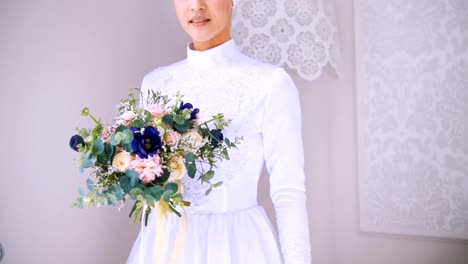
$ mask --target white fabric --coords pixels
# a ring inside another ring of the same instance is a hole
[[[223,180],[224,184],[211,192],[209,196],[204,195],[206,187],[190,179],[183,181],[185,197],[193,203],[187,210],[189,222],[183,258],[180,263],[201,264],[212,264],[227,263],[238,264],[311,263],[308,221],[306,209],[303,164],[303,152],[301,134],[301,114],[297,89],[288,74],[281,68],[256,61],[242,54],[232,39],[219,46],[202,52],[194,51],[187,47],[187,59],[165,67],[161,67],[148,74],[143,80],[142,89],[159,90],[172,97],[178,90],[185,96],[184,101],[189,102],[199,109],[201,122],[220,112],[233,121],[223,134],[233,140],[235,136],[245,136],[238,149],[230,150],[230,161],[224,161],[217,167],[214,181]],[[141,230],[128,259],[127,263],[134,264],[153,263],[155,229],[155,220],[152,213],[147,227],[142,226]],[[279,232],[280,249],[276,234],[263,209],[257,205],[257,184],[265,160],[270,175],[271,195],[275,208]],[[168,220],[167,245],[170,249],[177,232],[180,219],[172,214]]]
[[[231,33],[242,52],[249,56],[265,62],[280,66],[284,65],[293,70],[302,78],[306,80],[314,80],[320,77],[326,68],[334,76],[340,76],[340,65],[339,42],[334,7],[334,1],[326,0],[239,0],[233,13]]]

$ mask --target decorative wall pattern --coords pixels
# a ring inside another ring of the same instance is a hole
[[[261,61],[289,68],[295,70],[299,76],[307,80],[314,80],[320,76],[324,68],[329,69],[335,76],[339,74],[338,64],[339,59],[338,44],[333,1],[325,0],[238,0],[236,4],[233,15],[232,28],[232,35],[242,52]]]
[[[356,59],[357,63],[357,97],[360,193],[360,221],[362,230],[371,231],[468,239],[468,1],[462,0],[433,1],[421,0],[408,1],[400,0],[355,0]]]

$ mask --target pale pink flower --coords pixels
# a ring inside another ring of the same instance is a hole
[[[129,169],[135,170],[139,175],[140,180],[145,184],[147,184],[153,181],[157,177],[161,176],[163,172],[160,160],[160,157],[157,155],[152,156],[154,157],[149,157],[145,159],[140,158],[139,156],[136,156],[134,160],[132,160],[130,164]]]
[[[109,141],[110,137],[114,134],[116,127],[114,126],[109,126],[102,130],[101,137],[105,143],[109,143]]]
[[[136,117],[136,114],[132,111],[126,111],[118,118],[116,123],[119,125],[123,124],[124,125],[129,126],[132,120],[132,119]]]
[[[156,118],[157,117],[161,118],[165,115],[168,114],[167,110],[163,107],[159,105],[151,104],[153,105],[147,105],[145,108],[145,110],[149,111],[151,114],[152,118]]]
[[[181,136],[177,131],[169,131],[164,138],[164,143],[172,147],[176,147],[178,144],[180,140]]]

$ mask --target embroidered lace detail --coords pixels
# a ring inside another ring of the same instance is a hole
[[[247,55],[264,62],[276,65],[286,65],[297,72],[303,79],[314,80],[320,76],[327,64],[335,75],[339,75],[340,71],[338,66],[340,58],[338,47],[337,27],[335,20],[334,7],[332,1],[324,0],[288,0],[284,1],[270,0],[239,0],[233,13],[232,30],[232,35],[242,52]]]
[[[258,106],[261,97],[264,92],[261,87],[253,87],[252,84],[259,84],[258,73],[252,70],[252,65],[225,63],[216,68],[216,78],[212,78],[212,69],[205,72],[200,68],[195,71],[186,65],[167,67],[162,67],[149,75],[151,86],[146,89],[159,90],[173,98],[178,90],[184,95],[184,101],[192,103],[195,108],[199,108],[200,123],[210,119],[216,114],[223,113],[226,119],[233,119],[231,123],[224,132],[224,136],[232,140],[236,137],[247,136],[254,133],[258,133],[261,127],[260,116],[264,115],[257,110],[264,108]],[[238,164],[242,164],[242,160],[248,156],[248,149],[243,147],[241,143],[238,149],[229,150],[230,160],[218,162],[212,182],[232,180],[238,173]],[[210,187],[186,176],[182,182],[184,189],[184,197],[195,205],[201,204],[206,198],[205,192]],[[180,76],[182,72],[184,76]]]
[[[181,181],[183,188],[183,193],[184,199],[191,202],[191,206],[196,206],[201,205],[206,198],[205,192],[206,192],[209,187],[207,184],[201,184],[201,182],[194,179],[192,179],[188,177],[183,177]]]

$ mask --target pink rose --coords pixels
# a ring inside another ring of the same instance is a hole
[[[135,170],[139,175],[140,179],[142,183],[146,184],[150,183],[156,179],[154,178],[161,176],[163,172],[159,155],[153,155],[155,156],[143,159],[137,156],[130,162],[129,169]]]
[[[165,137],[164,138],[164,143],[172,147],[176,147],[177,146],[179,142],[181,137],[180,133],[179,133],[175,131],[170,131],[172,132],[167,133]]]
[[[159,105],[151,104],[153,105],[147,105],[144,109],[150,112],[152,117],[154,118],[157,117],[161,118],[168,113],[166,109],[163,107]]]

